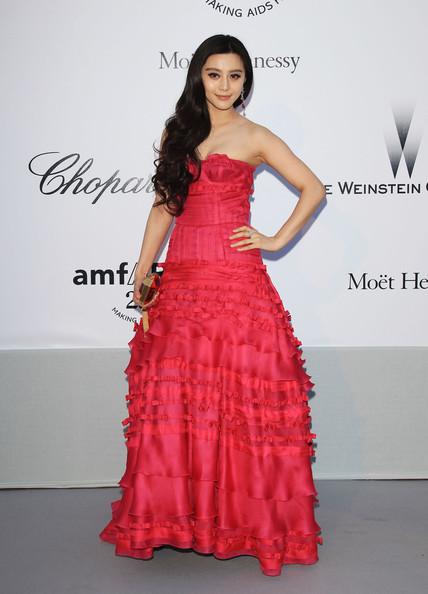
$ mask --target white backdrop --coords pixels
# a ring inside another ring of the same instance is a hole
[[[254,63],[254,88],[246,111],[248,118],[266,126],[283,138],[327,186],[327,205],[289,248],[277,254],[262,253],[270,274],[293,317],[296,333],[305,346],[427,346],[427,145],[425,131],[428,108],[426,6],[421,0],[406,5],[397,0],[304,2],[259,2],[259,14],[246,12],[256,4],[242,0],[225,1],[232,14],[223,14],[206,0],[171,2],[126,1],[16,2],[2,4],[2,214],[1,223],[3,280],[0,348],[123,347],[132,335],[132,320],[140,318],[131,301],[132,277],[153,195],[149,180],[154,171],[152,142],[158,143],[162,128],[182,90],[192,52],[205,37],[221,32],[236,35],[245,43]],[[288,217],[297,200],[297,191],[266,167],[256,171],[251,223],[265,233],[274,234]],[[114,173],[118,179],[116,187],[107,184]],[[157,259],[165,259],[167,241]],[[403,150],[396,125],[402,128]]]
[[[315,478],[422,478],[428,476],[425,452],[427,337],[427,150],[426,3],[414,0],[405,5],[397,0],[293,2],[259,2],[257,14],[223,14],[206,0],[170,2],[91,0],[0,3],[2,80],[1,109],[2,216],[0,226],[2,269],[0,357],[1,395],[0,484],[5,487],[115,485],[123,470],[125,451],[120,422],[126,415],[124,370],[129,358],[127,343],[133,336],[132,277],[152,200],[153,149],[184,85],[188,62],[199,43],[216,32],[234,34],[246,44],[253,61],[255,85],[246,110],[248,118],[264,125],[283,138],[326,184],[327,204],[287,250],[262,255],[293,321],[318,396],[311,400],[317,449]],[[275,233],[295,207],[298,192],[268,168],[256,170],[251,223],[265,233]],[[221,5],[234,8],[254,6],[243,0],[227,0]],[[419,284],[402,286],[402,276]],[[167,238],[157,261],[166,257]]]

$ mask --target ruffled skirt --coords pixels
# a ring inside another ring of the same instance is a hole
[[[99,535],[101,539],[115,545],[115,554],[142,559],[151,559],[155,547],[166,545],[212,554],[222,559],[243,555],[256,556],[265,575],[279,575],[284,564],[312,564],[318,561],[317,545],[323,542],[314,514],[317,492],[312,478],[311,457],[314,453],[308,392],[314,385],[304,370],[300,342],[294,335],[291,319],[263,264],[239,263],[225,265],[199,261],[184,263],[164,262],[159,299],[149,311],[149,330],[144,332],[141,322],[134,325],[134,335],[129,344],[131,355],[126,370],[129,392],[126,396],[128,415],[123,421],[127,452],[126,469],[119,483],[123,496],[111,503],[112,518]]]

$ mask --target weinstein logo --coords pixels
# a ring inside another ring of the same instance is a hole
[[[410,131],[413,115],[413,109],[410,114],[404,110],[398,110],[393,114],[396,131],[393,135],[387,136],[386,141],[387,150],[394,178],[396,177],[402,156],[405,162],[409,178],[411,179],[420,144],[420,136],[414,129]]]
[[[406,198],[426,197],[428,192],[428,182],[426,178],[421,180],[412,178],[421,142],[421,126],[415,123],[413,109],[400,108],[393,111],[394,126],[388,128],[384,135],[388,157],[394,180],[388,179],[384,182],[370,181],[359,182],[351,180],[337,181],[338,196],[365,198],[370,197],[386,197],[390,198],[394,196]],[[333,193],[331,185],[326,185],[327,194],[331,195]],[[400,167],[403,160],[404,164]]]

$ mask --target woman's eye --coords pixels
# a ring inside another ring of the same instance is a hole
[[[231,75],[235,80],[240,78],[242,76],[239,74],[233,74]],[[215,77],[220,76],[216,73],[209,73],[209,77]]]

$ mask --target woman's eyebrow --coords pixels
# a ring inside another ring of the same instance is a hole
[[[215,70],[219,72],[222,70],[214,67],[207,67],[204,69],[209,70]],[[239,68],[235,68],[237,69],[232,69],[228,71],[230,72],[243,72],[243,70]]]

